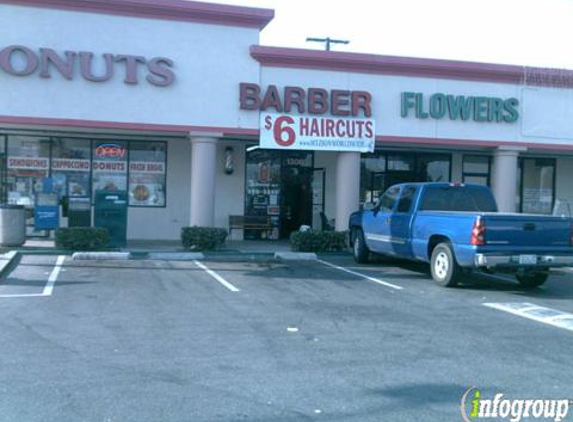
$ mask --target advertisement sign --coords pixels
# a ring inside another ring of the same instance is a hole
[[[59,206],[57,194],[51,193],[37,193],[36,202],[34,210],[34,218],[35,228],[39,230],[48,230],[57,229],[59,226]]]
[[[8,161],[7,165],[8,169],[33,170],[47,170],[49,167],[49,158],[21,157],[8,157]]]
[[[260,140],[260,147],[272,149],[307,150],[358,152],[373,152],[375,145],[375,123],[373,119],[361,118],[350,118],[322,117],[303,115],[291,115],[267,113],[261,113],[260,118],[261,135]]]
[[[59,158],[52,158],[52,170],[57,171],[81,171],[90,172],[90,160],[86,159],[81,159]]]

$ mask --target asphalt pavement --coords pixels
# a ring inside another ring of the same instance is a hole
[[[433,284],[425,265],[384,259],[370,265],[356,265],[349,256],[326,256],[315,262],[261,260],[248,262],[202,261],[189,262],[145,261],[73,261],[68,257],[24,255],[0,285],[0,422],[118,422],[353,421],[461,421],[460,404],[464,392],[474,386],[491,396],[497,391],[513,398],[573,398],[573,301],[573,272],[567,269],[551,277],[544,287],[528,291],[507,276],[483,276],[469,277],[460,288],[446,289]]]

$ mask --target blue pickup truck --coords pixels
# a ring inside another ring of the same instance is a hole
[[[496,202],[489,188],[478,185],[446,183],[412,183],[392,186],[368,209],[353,213],[349,220],[350,240],[355,260],[360,263],[367,262],[371,252],[430,263],[431,275],[437,284],[448,287],[456,286],[462,274],[480,270],[490,273],[497,272],[511,272],[525,287],[538,287],[547,280],[550,268],[573,265],[572,220],[566,217],[505,213],[498,212]]]

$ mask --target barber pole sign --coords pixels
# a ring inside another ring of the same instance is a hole
[[[313,150],[352,152],[373,152],[375,145],[375,124],[374,119],[356,118],[319,117],[304,115],[293,115],[269,113],[262,112],[260,116],[260,126],[261,130],[260,141],[260,147],[268,149]]]

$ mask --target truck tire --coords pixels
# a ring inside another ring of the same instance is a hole
[[[364,239],[364,235],[361,229],[357,229],[354,231],[353,242],[353,254],[354,260],[358,263],[367,263],[369,259],[370,252],[366,244]]]
[[[458,283],[461,272],[460,268],[456,261],[451,244],[447,243],[440,243],[433,249],[430,262],[431,274],[434,281],[439,285],[443,287],[455,287]]]
[[[547,281],[549,274],[548,272],[530,272],[523,274],[516,274],[516,278],[521,285],[528,288],[534,288],[538,287],[542,285]]]

